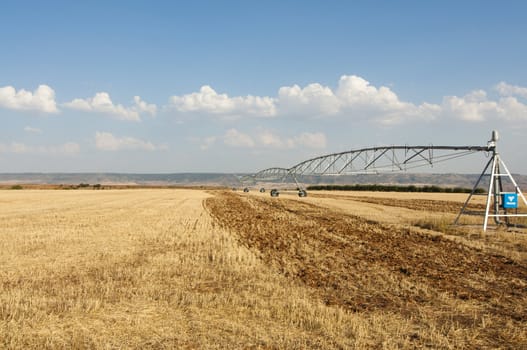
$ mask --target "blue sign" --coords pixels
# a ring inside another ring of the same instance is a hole
[[[518,194],[516,193],[504,193],[503,192],[502,197],[503,208],[509,209],[513,209],[518,208]]]

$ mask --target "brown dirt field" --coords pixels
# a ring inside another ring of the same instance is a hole
[[[314,204],[284,198],[274,199],[257,196],[242,196],[226,192],[206,200],[207,208],[221,225],[236,233],[241,243],[251,249],[257,250],[265,262],[289,278],[309,287],[314,295],[328,305],[336,305],[352,312],[374,312],[379,310],[397,314],[414,322],[417,328],[456,329],[474,340],[464,343],[464,347],[472,348],[491,347],[521,348],[527,339],[527,265],[499,255],[492,255],[452,240],[414,228],[385,224]],[[427,210],[443,209],[452,212],[452,203],[432,204]],[[482,326],[477,315],[486,315],[492,319],[492,325]],[[428,340],[420,338],[415,340],[417,346],[426,346]],[[391,203],[409,207],[409,202],[400,201]],[[387,204],[383,199],[375,204]],[[423,210],[420,205],[411,208]]]
[[[346,199],[356,201],[367,203],[377,204],[385,206],[390,206],[415,210],[431,211],[433,212],[458,213],[462,207],[462,203],[454,201],[442,201],[430,199],[418,199],[414,198],[410,199],[385,198],[381,197],[372,197],[354,196],[352,197],[345,197]],[[340,195],[310,193],[310,196],[316,198],[320,198],[343,199],[344,196]],[[485,204],[472,204],[467,206],[467,210],[478,211],[485,211]]]
[[[435,349],[523,349],[527,343],[527,234],[498,229],[484,234],[479,230],[449,229],[446,233],[437,231],[436,222],[450,222],[455,213],[435,209],[463,202],[461,195],[411,197],[407,194],[370,193],[299,197],[284,192],[279,198],[270,198],[268,194],[192,189],[128,189],[98,191],[80,189],[75,191],[45,190],[0,191],[0,349],[396,349],[430,348]],[[428,209],[409,207],[414,199],[428,201]],[[415,219],[432,222],[429,229],[418,228]]]

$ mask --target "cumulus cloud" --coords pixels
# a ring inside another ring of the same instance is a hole
[[[225,144],[234,147],[251,148],[255,146],[255,142],[250,136],[239,131],[235,129],[229,129],[222,138]]]
[[[143,113],[148,114],[152,116],[155,116],[157,112],[157,106],[154,104],[149,104],[141,99],[140,96],[134,96],[133,100],[135,104],[136,105],[131,108],[134,109],[139,113]]]
[[[435,104],[427,103],[416,105],[412,103],[401,101],[397,95],[390,88],[383,86],[377,88],[361,77],[354,75],[342,75],[335,90],[317,83],[310,84],[303,88],[296,85],[289,87],[282,87],[278,92],[279,115],[289,115],[294,114],[309,117],[324,117],[333,116],[358,120],[369,120],[388,125],[417,120],[433,120],[439,116],[441,107]]]
[[[496,102],[488,100],[486,92],[482,90],[476,90],[462,97],[452,96],[443,97],[443,114],[467,121],[476,122],[485,120],[490,115],[497,112],[497,108],[498,104]]]
[[[408,121],[414,121],[419,120],[424,121],[436,119],[440,111],[440,106],[429,103],[424,103],[420,105],[416,105],[412,103],[401,101],[397,95],[388,87],[382,86],[378,88],[372,85],[366,80],[355,75],[349,76],[344,75],[340,78],[336,92],[341,104],[341,113],[353,117],[370,119],[383,124],[396,124]]]
[[[22,143],[14,142],[10,144],[0,144],[0,153],[27,154],[50,155],[73,155],[77,154],[80,150],[80,146],[76,143],[72,142],[65,143],[60,145],[52,146],[35,146],[29,145]]]
[[[281,87],[278,92],[278,101],[281,114],[303,114],[321,116],[333,115],[339,112],[341,107],[341,103],[339,99],[330,88],[321,85],[317,83],[307,85],[304,89],[297,85],[294,85],[290,87]]]
[[[45,113],[59,113],[55,99],[55,93],[53,89],[46,85],[39,85],[37,89],[33,92],[22,89],[18,90],[11,86],[0,87],[0,107],[15,110],[20,110],[35,111]]]
[[[161,146],[153,144],[152,142],[146,141],[131,137],[118,137],[108,132],[96,132],[95,137],[95,144],[97,149],[105,151],[135,150],[154,151],[159,150],[163,150],[167,148],[166,146]]]
[[[496,85],[496,89],[501,96],[519,96],[525,98],[527,98],[527,88],[519,86],[507,84],[506,82],[500,82],[500,83]]]
[[[215,115],[223,116],[227,118],[236,118],[242,116],[248,116],[271,117],[276,115],[276,107],[273,99],[269,97],[261,97],[248,95],[244,97],[239,96],[235,97],[230,97],[226,94],[219,94],[211,87],[206,85],[201,87],[199,92],[188,94],[181,96],[172,96],[170,99],[170,106],[180,112],[186,112],[205,113]]]
[[[260,131],[251,135],[241,132],[236,129],[228,129],[224,135],[219,137],[213,136],[202,139],[194,139],[200,142],[200,148],[205,151],[214,145],[219,141],[231,147],[244,148],[260,148],[291,149],[301,147],[315,149],[322,149],[326,147],[326,138],[325,134],[320,132],[312,133],[306,132],[290,137],[282,137],[267,130]]]
[[[93,98],[81,99],[77,98],[68,103],[64,103],[63,106],[72,109],[83,111],[101,113],[113,116],[120,120],[135,121],[141,121],[141,114],[149,114],[153,116],[157,113],[157,106],[154,104],[149,104],[144,101],[138,96],[134,96],[134,104],[128,108],[120,104],[114,104],[110,96],[107,92],[97,92]]]
[[[225,94],[219,94],[209,86],[204,86],[197,92],[181,96],[171,96],[171,106],[180,112],[198,112],[211,115],[246,117],[257,115],[262,116],[315,118],[331,118],[373,122],[383,125],[391,125],[412,122],[434,121],[441,117],[471,122],[480,122],[496,119],[515,122],[527,120],[526,110],[527,106],[517,98],[527,98],[527,88],[502,82],[496,85],[495,89],[499,94],[499,99],[491,99],[484,90],[473,91],[463,96],[444,96],[440,104],[426,102],[418,104],[401,100],[393,90],[385,86],[375,86],[363,78],[355,75],[342,75],[334,89],[317,83],[312,83],[302,87],[298,85],[280,87],[276,97],[260,97],[252,96],[232,98]],[[256,137],[263,146],[280,148],[291,147],[295,140],[279,138],[275,135],[264,133]]]
[[[312,133],[304,132],[299,135],[294,137],[293,140],[294,144],[298,147],[301,146],[307,148],[317,149],[321,149],[326,148],[326,138],[325,134],[319,132],[317,133]]]
[[[387,87],[382,86],[379,88],[372,86],[366,79],[353,75],[351,76],[342,76],[339,81],[336,93],[344,107],[373,107],[380,110],[394,108],[399,108],[402,104],[396,94]]]
[[[473,123],[495,120],[500,120],[521,126],[527,119],[527,87],[513,85],[503,81],[494,86],[495,95],[490,98],[485,90],[475,90],[463,96],[445,96],[439,104],[427,102],[418,104],[402,100],[391,88],[384,86],[376,86],[360,76],[352,75],[342,75],[334,88],[316,82],[303,86],[295,85],[279,87],[276,97],[264,96],[230,96],[225,93],[219,93],[208,85],[202,86],[199,91],[169,98],[169,105],[165,107],[182,117],[187,114],[196,114],[228,120],[259,117],[294,118],[306,118],[366,121],[384,125],[390,125],[414,122],[433,121],[439,118],[455,119]],[[127,106],[113,102],[108,92],[99,92],[90,98],[77,98],[59,105],[74,110],[106,114],[121,120],[140,121],[144,115],[156,116],[158,110],[157,105],[148,103],[135,95],[131,104]],[[22,89],[18,90],[10,86],[0,87],[0,108],[19,110],[37,111],[43,113],[58,113],[54,90],[46,85],[41,85],[33,92]],[[265,147],[286,148],[301,142],[293,137],[281,138],[272,134],[251,135],[237,134],[235,129],[231,129],[227,134],[201,143],[204,150],[219,140],[228,145],[234,146],[253,147],[258,144]],[[26,127],[25,131],[29,133],[40,133],[38,129]]]
[[[481,90],[474,91],[462,97],[452,96],[448,96],[443,99],[442,110],[443,115],[447,117],[460,119],[464,121],[475,122],[481,122],[491,120],[498,120],[507,121],[513,123],[525,123],[527,120],[527,105],[519,101],[517,98],[509,95],[521,95],[524,88],[517,86],[513,86],[502,82],[496,88],[503,97],[496,100],[491,100],[485,91]]]
[[[263,147],[283,149],[288,148],[288,149],[301,147],[313,149],[321,149],[325,148],[327,143],[325,134],[320,132],[313,133],[305,132],[295,136],[291,137],[283,138],[267,130],[261,131],[258,136],[258,140]]]
[[[288,144],[288,142],[284,142],[279,136],[274,134],[271,131],[265,130],[258,135],[258,138],[260,142],[264,147],[275,148],[290,148]]]
[[[523,127],[527,126],[526,121],[527,123],[527,105],[519,101],[514,97],[506,97],[499,100],[497,113],[500,119],[512,122],[521,122]]]
[[[383,86],[377,88],[361,77],[344,75],[340,79],[335,90],[317,83],[313,83],[303,87],[296,85],[280,87],[276,98],[265,96],[230,97],[226,94],[220,94],[208,85],[201,87],[200,91],[180,96],[171,96],[169,106],[181,113],[196,112],[212,115],[218,115],[232,119],[245,116],[278,117],[298,116],[310,118],[315,117],[330,117],[334,116],[347,118],[371,120],[386,124],[393,124],[411,120],[433,120],[440,114],[440,106],[434,104],[426,103],[419,105],[401,101],[391,89]]]

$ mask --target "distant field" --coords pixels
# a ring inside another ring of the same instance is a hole
[[[241,348],[268,349],[317,348],[331,349],[364,348],[475,348],[524,348],[527,341],[527,238],[525,230],[494,229],[483,234],[472,217],[464,219],[466,227],[449,227],[467,196],[463,194],[336,192],[310,192],[306,199],[285,193],[275,199],[268,194],[186,189],[84,190],[0,190],[0,348],[48,349],[65,348]],[[479,210],[484,204],[484,197],[477,197],[470,205]]]

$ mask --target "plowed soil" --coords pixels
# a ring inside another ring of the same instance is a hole
[[[419,210],[446,213],[459,213],[464,204],[453,201],[443,201],[420,199],[405,199],[383,198],[361,197],[356,196],[352,197],[347,197],[328,194],[316,194],[310,193],[310,197],[321,198],[330,198],[342,200],[344,199],[349,200],[367,203],[377,204],[387,206],[405,208],[415,210]],[[485,205],[479,204],[471,204],[465,208],[469,211],[485,211]]]
[[[433,235],[412,227],[391,226],[296,200],[245,196],[223,191],[206,200],[205,205],[216,221],[236,235],[240,243],[257,252],[265,262],[287,277],[310,288],[314,297],[329,305],[341,307],[351,312],[390,312],[415,321],[417,327],[455,328],[474,337],[471,347],[478,348],[482,347],[521,348],[525,346],[527,317],[527,266],[502,256],[489,254],[437,235]],[[444,203],[412,203],[412,210],[427,205],[428,210],[455,212],[459,211],[459,203]],[[483,327],[475,321],[482,315],[487,315],[493,322]],[[411,202],[395,203],[408,208]],[[390,204],[380,199],[379,204]]]

